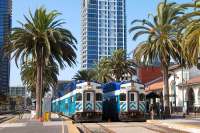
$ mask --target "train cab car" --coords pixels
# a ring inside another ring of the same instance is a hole
[[[103,118],[106,120],[111,119],[109,120],[116,121],[118,120],[123,121],[145,121],[145,100],[144,89],[144,85],[135,82],[129,81],[131,82],[121,82],[123,83],[112,82],[104,85],[103,88],[104,95],[103,98]]]
[[[125,82],[127,83],[123,83],[120,85],[119,98],[119,120],[124,121],[145,121],[145,116],[146,108],[144,90],[144,85],[140,84],[141,83],[131,82]]]
[[[76,121],[78,122],[95,121],[101,121],[102,119],[102,96],[103,90],[102,92],[101,84],[94,82],[78,82],[80,83],[75,83],[72,87],[71,85],[67,85],[68,87],[63,89],[67,90],[67,93],[63,96],[52,101],[52,107],[53,111],[58,113],[62,113],[62,114],[72,118]]]

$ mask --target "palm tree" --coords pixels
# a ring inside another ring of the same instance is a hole
[[[199,11],[200,4],[200,0],[195,0],[194,3],[190,4],[184,4],[181,6],[191,7],[193,8],[192,12],[188,12],[187,14],[183,15],[184,16],[180,19],[181,21],[186,19],[190,20],[184,25],[186,25],[184,29],[183,30],[183,44],[184,54],[188,61],[189,59],[193,65],[198,65],[199,68],[199,60],[198,62],[200,55],[200,18],[199,20],[200,14],[200,9]]]
[[[43,87],[43,71],[44,67],[50,62],[55,62],[53,63],[59,64],[60,68],[64,68],[66,66],[65,61],[70,67],[75,64],[76,54],[75,52],[76,48],[76,39],[69,30],[63,28],[62,26],[64,23],[63,21],[56,18],[61,14],[56,11],[47,12],[45,8],[42,7],[37,9],[33,15],[30,11],[29,16],[25,16],[25,23],[20,22],[21,26],[14,28],[11,37],[12,45],[5,45],[5,50],[8,55],[12,53],[15,58],[16,65],[19,58],[21,58],[22,62],[25,62],[31,58],[36,61],[37,72],[36,87],[36,110],[38,118],[42,118],[41,107],[41,91]]]
[[[110,68],[111,66],[111,74],[115,77],[116,81],[118,81],[122,80],[125,75],[127,74],[131,75],[131,76],[136,74],[136,65],[133,61],[129,60],[126,59],[126,52],[124,50],[120,49],[119,49],[115,51],[114,51],[112,56],[111,57],[109,63]]]
[[[77,80],[81,80],[88,81],[95,80],[95,76],[96,74],[94,70],[89,69],[87,70],[81,70],[76,73],[73,78],[73,79]]]
[[[36,62],[32,61],[30,61],[21,65],[21,78],[23,83],[32,94],[34,97],[35,95],[36,86],[36,82],[37,74],[36,76],[37,71]],[[46,66],[45,65],[43,72],[43,83],[44,87],[42,91],[41,92],[44,97],[44,94],[49,91],[50,88],[55,88],[55,87],[57,83],[58,79],[57,77],[59,73],[58,66],[55,64],[50,64]]]
[[[126,60],[126,52],[124,50],[120,49],[114,51],[111,57],[109,58],[102,58],[99,63],[98,63],[96,67],[97,75],[97,80],[100,82],[105,82],[103,83],[114,80],[116,81],[119,81],[123,79],[126,74],[132,75],[136,74],[136,70],[135,69],[136,65],[133,61],[129,60]]]
[[[95,71],[96,69],[96,77],[97,81],[104,83],[109,82],[107,81],[111,81],[113,80],[111,72],[111,68],[109,64],[110,62],[108,58],[104,57],[105,58],[102,58],[96,66]]]
[[[156,16],[153,16],[153,20],[152,21],[144,19],[145,20],[134,20],[132,23],[133,27],[130,30],[130,32],[134,32],[133,40],[135,40],[140,36],[145,35],[148,39],[145,41],[140,43],[137,47],[134,52],[134,56],[137,61],[141,63],[148,64],[146,65],[151,64],[156,61],[160,61],[161,63],[161,67],[163,71],[164,89],[164,109],[167,115],[168,113],[169,115],[169,95],[168,74],[168,70],[170,63],[171,59],[176,62],[178,63],[182,63],[182,59],[181,55],[182,51],[181,47],[180,38],[181,38],[179,34],[179,28],[176,24],[176,20],[184,13],[184,8],[179,5],[175,3],[167,3],[167,0],[163,1],[165,2],[160,2],[157,7],[157,12]],[[134,24],[139,23],[139,25],[134,26],[136,25]]]

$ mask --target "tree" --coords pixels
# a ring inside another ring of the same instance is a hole
[[[81,80],[88,81],[95,80],[95,74],[96,74],[94,70],[90,69],[86,70],[81,70],[76,73],[73,78],[73,79],[77,80]]]
[[[116,81],[118,81],[122,80],[125,75],[127,74],[131,75],[131,76],[136,74],[136,64],[131,60],[127,60],[126,57],[126,52],[124,50],[120,49],[119,49],[115,51],[114,51],[112,56],[111,57],[109,63],[110,68],[111,66],[111,74],[115,77]]]
[[[21,65],[21,78],[23,83],[27,88],[27,90],[31,92],[34,98],[35,95],[36,87],[36,82],[37,74],[36,76],[37,71],[36,62],[32,61],[30,61]],[[57,83],[58,79],[57,77],[59,73],[58,66],[55,64],[48,64],[48,65],[44,67],[43,74],[43,83],[44,87],[42,91],[41,92],[43,97],[45,93],[49,91],[50,88],[55,88],[55,87]]]
[[[109,59],[105,57],[106,58],[102,58],[96,66],[95,71],[96,69],[96,77],[97,81],[104,83],[109,82],[107,81],[111,81],[113,80],[111,72],[111,68],[109,64],[110,63]]]
[[[120,49],[114,51],[111,57],[109,58],[102,58],[96,68],[97,72],[97,78],[100,82],[104,82],[104,83],[108,81],[113,80],[118,81],[123,80],[124,76],[127,74],[132,75],[136,74],[136,70],[135,69],[136,65],[133,61],[127,60],[126,59],[126,54],[124,50]]]
[[[194,3],[188,4],[184,4],[181,6],[189,7],[193,8],[192,12],[188,12],[180,19],[181,21],[180,23],[184,20],[186,19],[189,20],[185,25],[186,25],[184,29],[183,30],[183,46],[184,54],[188,61],[189,59],[193,65],[198,65],[199,68],[198,62],[200,55],[200,9],[199,11],[200,5],[200,0],[195,0]]]
[[[161,63],[161,67],[163,72],[164,88],[164,109],[167,115],[169,112],[169,95],[168,74],[168,70],[170,63],[171,60],[181,64],[183,60],[182,59],[182,53],[181,42],[179,33],[179,29],[180,27],[176,24],[176,20],[184,13],[184,8],[179,5],[175,3],[167,3],[167,0],[163,1],[165,2],[160,2],[157,7],[157,11],[156,16],[153,16],[153,20],[134,20],[132,23],[133,27],[130,30],[131,33],[134,33],[133,40],[135,40],[139,37],[143,35],[147,37],[146,41],[140,43],[137,47],[134,52],[134,57],[138,62],[146,64],[151,64],[156,61],[160,61]],[[137,23],[139,25],[134,25]]]
[[[33,15],[30,11],[28,16],[24,16],[26,21],[25,23],[20,22],[21,27],[17,27],[13,29],[11,37],[12,45],[5,45],[5,50],[8,55],[12,53],[15,58],[16,65],[19,58],[21,58],[21,61],[24,62],[31,59],[36,61],[37,72],[36,87],[36,110],[38,118],[42,118],[41,107],[41,91],[43,87],[43,72],[44,66],[46,66],[49,62],[59,64],[60,68],[64,68],[66,66],[65,61],[70,67],[75,64],[76,54],[75,52],[76,48],[76,39],[69,30],[63,28],[62,25],[64,24],[63,20],[57,19],[57,17],[61,14],[56,11],[47,12],[45,8],[42,7],[37,9]]]

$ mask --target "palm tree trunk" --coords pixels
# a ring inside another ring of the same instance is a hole
[[[41,48],[41,51],[38,56],[39,58],[37,60],[37,76],[36,91],[36,108],[37,118],[41,120],[42,120],[42,98],[43,82],[43,48]]]
[[[41,91],[42,83],[41,80],[42,82],[41,75],[41,70],[42,72],[41,68],[41,64],[38,60],[37,67],[37,75],[36,90],[36,109],[37,119],[41,118]]]
[[[169,115],[170,114],[170,110],[169,106],[170,108],[169,99],[169,90],[168,75],[168,66],[167,65],[163,65],[163,79],[164,83],[163,90],[163,98],[164,104],[163,102],[164,106],[164,111],[166,115]]]

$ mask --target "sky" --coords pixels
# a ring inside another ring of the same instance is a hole
[[[80,55],[81,41],[80,43],[81,37],[81,20],[80,22],[81,16],[80,17],[81,11],[81,1],[83,0],[13,0],[12,23],[12,27],[16,27],[20,25],[17,21],[25,22],[24,21],[24,15],[28,14],[29,10],[33,12],[35,9],[42,6],[46,8],[50,11],[51,10],[56,10],[63,14],[60,17],[65,20],[66,24],[65,23],[64,27],[70,30],[76,38],[78,41],[77,47],[78,47],[77,55],[78,55],[77,61],[77,65],[72,68],[66,67],[65,69],[61,70],[60,69],[59,80],[70,80],[73,76],[80,68]],[[130,29],[131,26],[130,22],[136,19],[148,19],[148,14],[151,13],[155,14],[157,5],[161,0],[126,0],[127,16],[127,29]],[[20,68],[17,68],[14,61],[12,59],[11,63],[10,84],[10,86],[22,86],[22,84],[20,74]],[[132,41],[132,35],[127,32],[127,53],[130,53],[137,45],[140,42],[146,38],[141,38],[136,41]],[[190,2],[193,0],[174,0],[172,1],[179,3]]]

